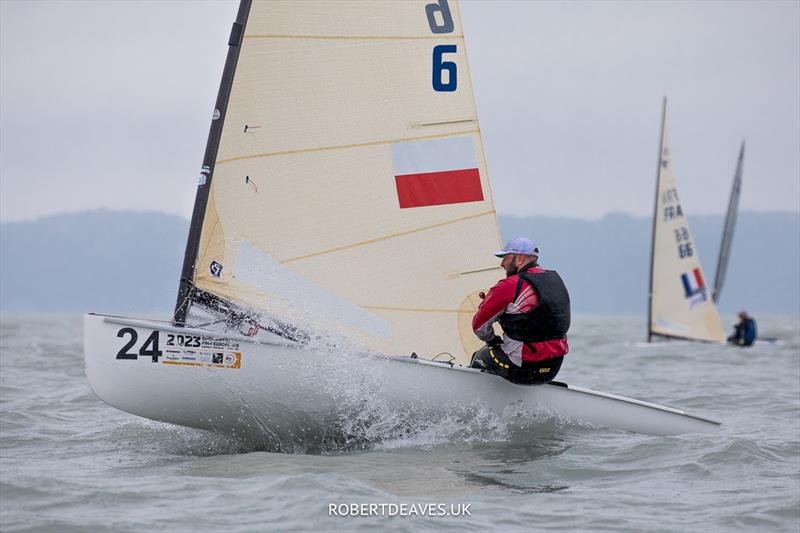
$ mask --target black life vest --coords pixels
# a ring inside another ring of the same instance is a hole
[[[514,314],[503,313],[499,319],[504,332],[512,339],[527,343],[542,342],[548,340],[565,338],[570,326],[571,318],[569,294],[559,274],[555,271],[546,271],[538,273],[533,273],[526,271],[533,265],[527,264],[520,273],[514,298],[515,302],[522,289],[524,282],[528,282],[534,289],[539,297],[539,304],[532,309],[524,313]]]

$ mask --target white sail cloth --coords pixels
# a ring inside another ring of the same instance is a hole
[[[502,273],[491,253],[499,244],[499,234],[479,128],[457,2],[291,2],[254,2],[250,9],[227,110],[196,261],[194,284],[204,291],[304,327],[329,329],[351,336],[367,348],[398,355],[414,352],[430,357],[445,352],[464,363],[479,344],[469,325],[478,302],[477,293],[490,287]]]
[[[650,311],[650,332],[657,335],[715,342],[725,342],[725,335],[717,309],[712,298],[711,288],[707,285],[700,262],[699,255],[679,198],[667,133],[666,100],[663,109],[662,133],[655,208],[652,259]]]

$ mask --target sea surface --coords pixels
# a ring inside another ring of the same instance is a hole
[[[760,334],[780,338],[779,343],[746,349],[685,342],[644,344],[644,318],[578,316],[570,334],[571,350],[557,379],[576,385],[670,405],[723,421],[720,433],[656,437],[612,431],[541,414],[530,421],[496,416],[456,417],[433,423],[409,419],[403,432],[375,417],[362,445],[316,454],[275,453],[225,436],[145,420],[107,406],[92,393],[84,373],[81,315],[0,315],[0,531],[326,531],[330,530],[441,531],[800,531],[800,317],[757,317]],[[344,512],[343,504],[375,504],[373,516],[331,516],[330,505]],[[445,516],[418,516],[425,504]]]

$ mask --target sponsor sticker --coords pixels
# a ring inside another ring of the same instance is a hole
[[[241,369],[242,354],[240,343],[234,340],[209,336],[163,332],[158,330],[139,330],[129,327],[123,327],[116,333],[122,345],[116,356],[116,360],[130,360],[149,361],[153,363],[192,366],[200,366]]]
[[[221,368],[232,368],[239,369],[241,365],[242,353],[239,348],[239,343],[229,339],[220,339],[212,337],[175,334],[167,334],[166,345],[160,362],[167,364],[191,366],[205,366]]]
[[[210,167],[206,165],[204,165],[201,170],[201,172],[198,178],[198,186],[202,186],[206,184],[210,175]]]
[[[196,350],[188,349],[166,349],[160,362],[164,364],[182,365],[189,366],[204,366],[222,368],[233,368],[237,369],[241,368],[241,363],[242,353],[239,351],[234,352],[218,351]]]

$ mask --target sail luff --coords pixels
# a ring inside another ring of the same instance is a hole
[[[661,133],[660,132],[657,166],[652,226],[651,245],[649,286],[648,293],[648,325],[647,342],[652,342],[652,320],[653,298],[654,263],[655,253],[656,228],[658,213],[658,202],[660,186],[662,153],[665,129],[667,96],[664,96],[662,104]]]
[[[194,285],[194,273],[205,215],[208,202],[216,159],[222,134],[225,117],[246,24],[252,0],[240,0],[237,16],[232,28],[228,43],[229,47],[224,67],[208,137],[189,230],[174,313],[173,322],[178,325],[183,325],[191,302],[191,292]]]
[[[745,141],[743,139],[740,149],[738,160],[728,204],[728,208],[724,225],[723,232],[715,277],[714,289],[712,297],[715,302],[718,302],[724,282],[724,280],[727,270],[735,226],[737,218],[743,168],[743,161],[745,145]]]

